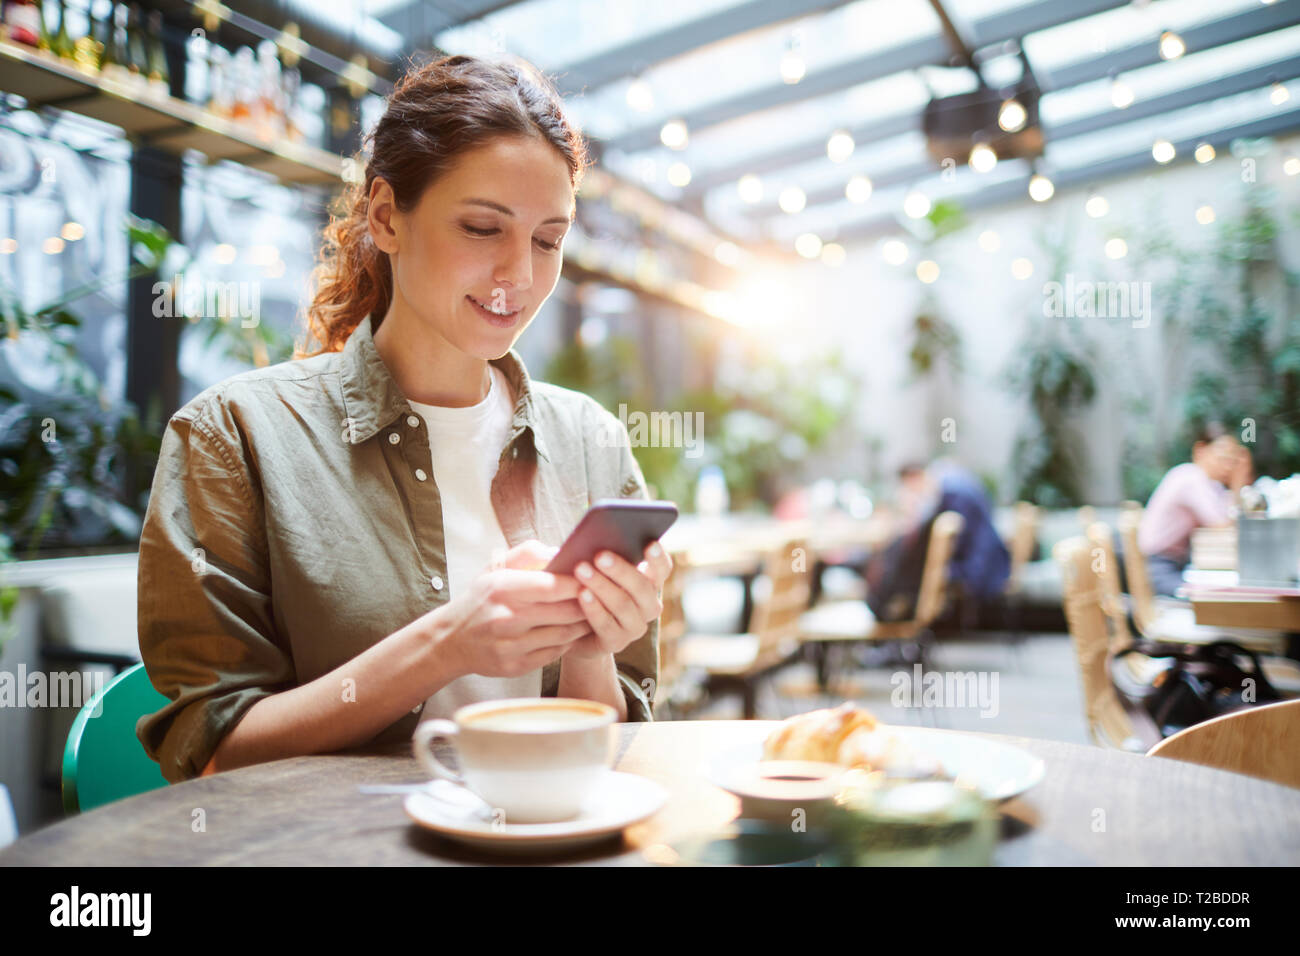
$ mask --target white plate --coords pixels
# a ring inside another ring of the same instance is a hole
[[[1001,802],[1022,794],[1041,782],[1045,774],[1045,764],[1041,759],[1014,745],[969,734],[921,727],[890,725],[888,729],[917,751],[931,755],[941,764],[949,777],[973,784],[986,799]],[[762,760],[763,745],[760,739],[716,759],[710,767],[710,778],[718,786],[730,790],[728,783],[735,780],[737,769]]]
[[[576,818],[562,822],[522,824],[498,823],[478,816],[446,789],[456,785],[435,786],[408,795],[404,803],[405,812],[421,826],[463,843],[500,852],[526,852],[567,849],[602,839],[648,818],[661,809],[667,799],[667,791],[655,781],[636,774],[610,771]]]

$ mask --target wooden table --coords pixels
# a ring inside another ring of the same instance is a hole
[[[1187,591],[1198,624],[1222,627],[1251,628],[1300,632],[1300,588],[1275,588],[1238,586],[1222,587],[1209,587],[1190,585]]]
[[[410,822],[402,810],[402,796],[359,794],[362,783],[412,783],[422,779],[414,759],[403,750],[295,758],[213,775],[119,801],[26,835],[0,854],[3,865],[464,865],[496,862],[496,858],[452,844]],[[1300,857],[1300,790],[1184,762],[1056,742],[998,736],[1045,759],[1046,779],[1025,795],[1002,804],[1002,837],[995,858],[1000,865],[1293,865]],[[775,724],[767,721],[685,721],[620,724],[617,769],[656,778],[671,792],[668,804],[654,818],[599,846],[548,861],[569,864],[645,865],[681,836],[720,828],[738,814],[738,800],[704,781],[704,771],[713,757],[765,736]],[[205,830],[192,829],[201,808]]]

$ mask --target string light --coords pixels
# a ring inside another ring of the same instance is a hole
[[[1033,264],[1029,259],[1021,257],[1014,259],[1011,263],[1011,272],[1014,278],[1021,280],[1029,278],[1033,272]]]
[[[688,166],[682,162],[675,162],[668,167],[667,172],[667,178],[670,184],[679,188],[688,185],[691,179],[691,174]]]
[[[1207,204],[1198,207],[1195,213],[1196,220],[1199,224],[1206,225],[1213,223],[1216,217],[1213,207]]]
[[[922,192],[914,190],[905,197],[903,207],[905,214],[911,218],[916,219],[924,218],[930,211],[932,207],[930,199]]]
[[[1105,197],[1098,194],[1092,194],[1085,203],[1085,211],[1092,218],[1096,219],[1101,218],[1107,215],[1109,211],[1109,205],[1108,201]]]
[[[626,92],[626,101],[629,107],[640,112],[648,112],[653,109],[654,101],[652,88],[644,79],[636,78],[629,85]]]
[[[1157,141],[1153,144],[1152,151],[1152,155],[1155,161],[1161,164],[1166,164],[1172,161],[1176,155],[1175,147],[1167,140],[1162,139]]]
[[[924,283],[929,284],[935,282],[939,276],[940,272],[938,264],[932,260],[923,260],[917,264],[916,271],[917,278]]]
[[[741,177],[737,184],[738,194],[742,201],[751,204],[755,204],[761,201],[763,197],[763,186],[759,176],[752,174],[746,174]]]
[[[822,251],[823,245],[822,241],[815,233],[804,233],[797,237],[795,244],[796,251],[802,256],[809,259],[817,258]]]
[[[860,204],[867,201],[872,193],[872,184],[869,178],[862,175],[851,177],[846,186],[846,197],[849,201]]]
[[[987,173],[994,169],[998,161],[997,153],[987,143],[979,143],[973,147],[968,160],[970,167],[978,173]]]
[[[1129,85],[1115,76],[1112,80],[1110,93],[1113,106],[1118,109],[1125,109],[1134,103],[1135,95]]]
[[[806,204],[806,196],[802,189],[795,187],[788,187],[779,194],[778,205],[785,213],[794,214],[803,210]]]
[[[1270,88],[1270,100],[1273,105],[1281,105],[1290,100],[1290,90],[1280,82],[1274,82]]]
[[[882,247],[882,255],[886,262],[894,266],[900,265],[908,259],[909,251],[907,245],[899,239],[892,239],[885,242]]]
[[[1212,144],[1206,143],[1202,143],[1195,148],[1194,157],[1197,163],[1202,164],[1206,164],[1212,162],[1216,156],[1216,151]]]
[[[1124,239],[1117,237],[1108,240],[1105,244],[1104,249],[1106,256],[1114,260],[1124,258],[1127,254],[1128,249],[1127,244]]]
[[[846,131],[840,130],[832,134],[827,143],[827,151],[828,157],[832,162],[841,163],[847,160],[853,153],[855,146],[852,136]]]
[[[1186,52],[1186,46],[1181,36],[1173,31],[1164,31],[1161,35],[1159,41],[1159,53],[1162,59],[1167,61],[1179,58]]]
[[[835,267],[842,265],[846,257],[846,251],[840,244],[833,243],[825,243],[822,248],[821,257],[822,261],[826,264]]]
[[[1022,129],[1027,121],[1027,112],[1024,107],[1017,99],[1009,98],[1002,103],[999,109],[998,120],[999,127],[1006,132],[1017,132]]]
[[[661,143],[671,149],[680,150],[686,147],[688,140],[688,130],[684,120],[676,119],[666,122],[661,129],[660,136]]]
[[[978,243],[981,249],[988,253],[995,253],[1001,248],[1000,237],[996,231],[990,229],[981,232],[978,238]]]
[[[1031,177],[1028,187],[1028,192],[1032,200],[1039,202],[1045,202],[1054,195],[1054,185],[1047,177],[1041,174],[1036,174]]]

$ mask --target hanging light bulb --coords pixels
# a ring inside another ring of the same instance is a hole
[[[1031,178],[1028,187],[1030,198],[1038,202],[1044,202],[1052,197],[1054,193],[1054,185],[1047,177],[1041,174],[1034,174]]]
[[[802,189],[792,186],[782,190],[778,198],[778,205],[785,213],[794,214],[802,211],[806,204],[806,195]]]
[[[1289,176],[1295,176],[1300,173],[1300,159],[1293,156],[1287,158],[1283,164],[1283,172]]]
[[[974,146],[969,157],[969,166],[978,173],[987,173],[994,169],[998,161],[998,157],[992,147],[985,143],[979,143]]]
[[[1105,197],[1098,194],[1093,194],[1087,200],[1085,206],[1085,210],[1090,217],[1095,219],[1104,217],[1109,211],[1109,205],[1108,201]]]
[[[1113,106],[1118,109],[1125,109],[1134,102],[1135,97],[1131,87],[1117,76],[1113,76],[1110,93]]]
[[[1104,250],[1107,257],[1116,260],[1123,258],[1127,255],[1128,247],[1124,239],[1116,237],[1110,239],[1105,243]]]
[[[827,143],[827,151],[828,157],[832,162],[841,163],[847,160],[853,153],[855,146],[852,136],[846,131],[840,130],[831,135]]]
[[[1001,248],[1000,237],[996,231],[989,229],[981,232],[978,238],[978,243],[981,249],[988,253],[995,253]]]
[[[1163,60],[1172,60],[1182,56],[1186,51],[1186,46],[1181,36],[1173,31],[1164,31],[1161,35],[1159,41],[1159,53]]]
[[[937,280],[941,270],[935,261],[926,259],[918,263],[916,269],[916,275],[923,283],[930,284]]]
[[[670,184],[677,187],[684,187],[689,184],[691,178],[691,174],[688,166],[682,162],[675,162],[668,167],[666,175]]]
[[[1153,144],[1152,153],[1153,159],[1160,164],[1167,164],[1175,158],[1176,154],[1176,149],[1168,140],[1160,139]]]
[[[905,214],[914,219],[924,218],[930,211],[932,207],[931,200],[923,193],[918,190],[913,190],[904,199],[903,207]]]
[[[1195,160],[1200,164],[1206,164],[1213,161],[1216,156],[1216,151],[1213,145],[1206,143],[1202,143],[1196,147],[1194,154]]]
[[[653,109],[654,101],[652,87],[643,79],[638,77],[629,84],[626,93],[626,101],[629,107],[640,112],[648,112]]]
[[[870,198],[872,191],[872,184],[869,178],[863,175],[851,177],[846,186],[846,198],[855,203],[864,203]]]
[[[846,257],[846,251],[843,246],[829,241],[822,246],[821,258],[824,263],[831,266],[838,266],[842,265]]]
[[[900,265],[905,262],[909,254],[908,246],[900,240],[896,239],[892,239],[885,242],[882,248],[882,255],[886,262],[895,266]]]
[[[666,146],[675,150],[680,150],[686,147],[688,140],[688,132],[685,121],[678,119],[668,121],[661,129],[660,140]]]
[[[752,205],[761,201],[763,196],[763,187],[760,178],[753,174],[744,174],[737,183],[738,193],[742,201]]]
[[[1215,212],[1212,206],[1207,204],[1198,207],[1195,213],[1196,220],[1199,224],[1208,225],[1214,222],[1216,217]]]
[[[1023,128],[1027,120],[1027,112],[1022,104],[1016,98],[1009,98],[1002,103],[999,109],[998,118],[999,127],[1005,132],[1016,132]]]
[[[780,62],[780,73],[784,82],[788,84],[797,84],[804,76],[806,72],[806,64],[800,52],[801,42],[801,37],[798,31],[791,35],[787,49]]]
[[[1273,105],[1281,105],[1290,99],[1290,92],[1288,88],[1281,83],[1275,81],[1270,88],[1270,100]]]
[[[795,244],[796,251],[805,258],[811,259],[816,258],[821,254],[823,246],[822,240],[815,233],[804,233],[797,237]]]

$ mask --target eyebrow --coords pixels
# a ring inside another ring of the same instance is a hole
[[[514,216],[513,211],[507,207],[491,200],[478,198],[462,200],[462,204],[473,204],[488,207],[510,217]],[[559,223],[567,225],[572,223],[576,215],[572,213],[566,217],[554,217],[546,220],[541,224]]]

